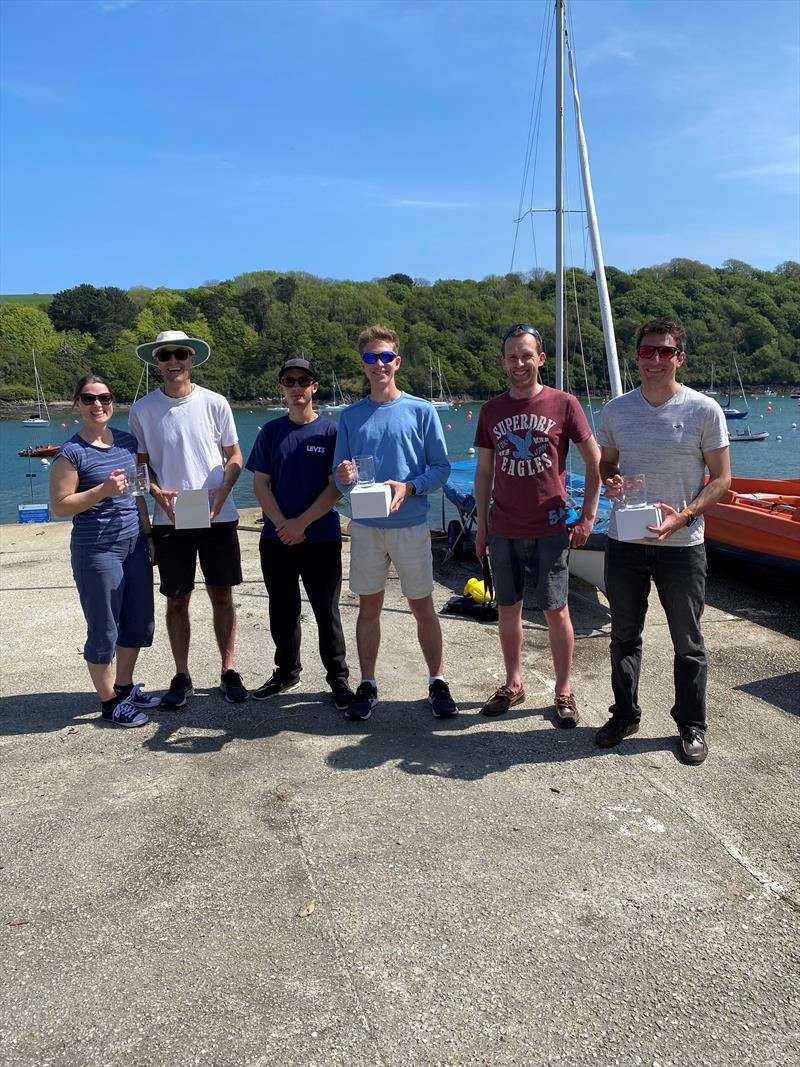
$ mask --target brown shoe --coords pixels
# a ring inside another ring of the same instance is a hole
[[[563,695],[555,695],[555,713],[557,725],[563,728],[574,728],[577,724],[579,720],[579,713],[574,693]]]
[[[511,707],[523,701],[525,696],[524,690],[521,686],[516,692],[505,685],[501,685],[495,692],[486,702],[481,710],[482,714],[488,716],[499,716],[508,712]]]

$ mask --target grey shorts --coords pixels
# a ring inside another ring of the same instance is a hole
[[[489,534],[489,555],[498,606],[509,607],[523,600],[525,590],[526,566],[529,570],[534,584],[534,597],[536,605],[542,611],[558,610],[567,603],[568,585],[569,534],[564,530],[551,536],[535,539],[511,539]]]

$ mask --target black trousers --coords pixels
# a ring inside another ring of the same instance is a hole
[[[652,546],[624,542],[608,538],[605,564],[606,587],[611,609],[611,647],[612,687],[615,701],[610,713],[626,720],[639,720],[641,716],[638,694],[642,657],[642,636],[651,583],[655,584],[658,595],[665,612],[674,653],[674,671],[675,700],[671,713],[678,726],[706,729],[707,660],[700,624],[705,601],[706,557],[704,544],[684,547]]]
[[[345,645],[339,609],[339,600],[342,578],[341,541],[296,544],[290,547],[279,541],[261,539],[260,543],[261,568],[269,597],[269,618],[271,635],[275,645],[275,665],[280,676],[285,680],[295,680],[301,672],[301,599],[299,582],[302,582],[317,623],[320,658],[326,670],[326,678],[329,684],[338,679],[347,679],[349,675],[345,657]]]

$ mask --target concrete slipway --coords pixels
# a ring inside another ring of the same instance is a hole
[[[67,524],[3,528],[0,877],[0,1061],[4,1065],[440,1065],[507,1064],[786,1065],[800,1062],[798,1007],[798,735],[800,731],[800,607],[795,588],[746,584],[731,568],[710,579],[705,631],[712,655],[710,759],[697,769],[679,762],[671,719],[671,656],[664,618],[656,605],[647,624],[643,730],[615,752],[601,752],[592,742],[609,702],[606,613],[587,588],[576,586],[571,602],[578,637],[575,680],[583,721],[573,733],[556,730],[550,717],[550,667],[540,615],[526,611],[526,704],[504,720],[485,720],[477,711],[502,674],[495,628],[457,617],[443,619],[449,672],[463,714],[451,723],[435,722],[424,702],[425,679],[409,616],[395,580],[390,581],[379,674],[382,701],[370,723],[347,725],[327,700],[308,618],[303,688],[275,702],[229,706],[215,689],[217,664],[204,590],[195,594],[192,671],[200,692],[183,713],[159,714],[143,730],[125,731],[100,723],[81,657],[84,628],[69,569]],[[238,590],[240,670],[253,688],[271,672],[271,649],[257,555],[257,531],[242,530],[246,583]],[[157,645],[142,655],[139,679],[159,691],[173,674],[159,603]],[[473,573],[467,564],[438,566],[440,604]],[[350,646],[354,647],[355,601],[346,594],[343,611]]]

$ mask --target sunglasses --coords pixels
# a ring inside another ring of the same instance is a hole
[[[364,362],[370,365],[374,365],[379,359],[382,363],[387,364],[397,358],[397,353],[393,352],[382,352],[378,353],[370,352],[364,352],[361,357]]]
[[[280,384],[286,387],[298,386],[304,389],[311,385],[315,380],[307,376],[300,376],[296,377],[292,376],[285,376],[280,379]]]
[[[162,363],[169,362],[173,357],[179,361],[183,361],[189,358],[193,354],[193,350],[184,348],[166,350],[168,349],[161,348],[154,353],[157,360]]]
[[[681,350],[676,346],[664,345],[657,346],[651,345],[640,345],[637,351],[638,358],[649,360],[653,359],[657,355],[662,360],[670,359]]]
[[[88,393],[81,393],[79,398],[82,403],[87,406],[92,406],[95,402],[99,401],[102,406],[105,407],[109,406],[113,401],[113,397],[111,393],[92,394]]]
[[[532,335],[541,343],[542,340],[541,335],[537,329],[527,324],[516,324],[508,329],[502,338],[502,343],[504,344],[506,340],[519,332],[521,332]]]

